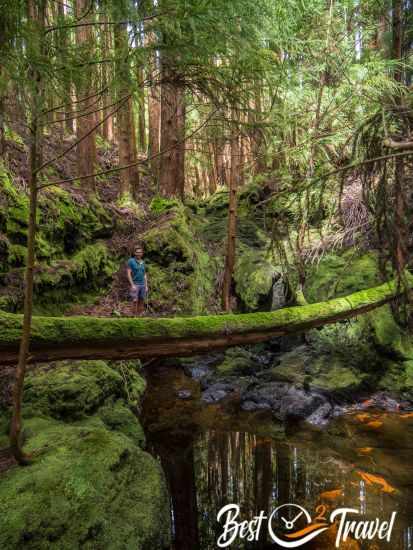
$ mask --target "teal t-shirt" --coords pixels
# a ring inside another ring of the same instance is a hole
[[[133,282],[137,285],[145,285],[145,262],[142,260],[139,261],[132,257],[127,261],[127,266],[131,269]]]

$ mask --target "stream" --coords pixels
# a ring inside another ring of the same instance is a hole
[[[269,516],[279,505],[294,503],[306,509],[313,519],[319,515],[325,518],[335,509],[345,507],[357,509],[360,515],[357,520],[378,518],[388,522],[393,512],[397,512],[389,544],[386,540],[356,540],[351,534],[338,547],[353,550],[391,548],[395,550],[413,550],[413,413],[385,412],[368,408],[363,411],[352,411],[333,420],[321,430],[302,423],[287,425],[275,422],[269,411],[242,411],[235,396],[216,404],[207,404],[201,401],[199,382],[185,375],[181,368],[170,366],[158,366],[147,369],[148,390],[142,407],[142,417],[148,448],[161,462],[167,478],[171,497],[174,550],[198,549],[203,550],[215,549],[223,528],[216,515],[224,505],[234,503],[240,506],[238,521],[252,518],[262,511]],[[243,549],[281,548],[269,534],[268,523],[264,520],[253,542],[237,537],[229,547]],[[334,549],[338,527],[330,524],[329,528],[304,546],[313,549]],[[293,519],[297,512],[292,506],[284,509],[284,521]],[[276,512],[270,524],[279,523],[281,511]]]

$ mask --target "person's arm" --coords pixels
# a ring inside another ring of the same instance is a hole
[[[147,294],[148,291],[148,279],[146,271],[145,274],[145,278],[144,276],[145,284],[145,290]]]
[[[128,265],[127,272],[127,277],[131,287],[133,289],[135,285],[134,284],[132,277],[132,271],[130,267]]]

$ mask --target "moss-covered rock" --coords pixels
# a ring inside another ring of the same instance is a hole
[[[243,375],[247,375],[253,373],[257,368],[257,362],[253,354],[248,349],[240,347],[236,347],[227,350],[224,359],[216,368],[217,372],[222,376]]]
[[[41,550],[53,547],[70,550],[75,548],[115,550],[121,548],[134,550],[164,548],[169,542],[169,507],[164,479],[158,462],[138,447],[135,441],[123,433],[107,429],[100,419],[93,417],[76,424],[68,425],[51,419],[32,418],[27,421],[28,439],[24,450],[37,453],[33,464],[25,468],[15,468],[3,474],[0,486],[0,512],[1,518],[0,547],[5,550],[23,548]]]
[[[242,247],[237,256],[234,275],[234,279],[236,284],[236,293],[247,311],[254,311],[258,309],[269,309],[270,303],[269,297],[276,275],[279,273],[277,267],[271,263],[264,252],[251,249],[246,247]]]
[[[381,280],[379,273],[377,257],[372,253],[368,253],[360,255],[356,249],[350,249],[338,254],[328,254],[322,258],[320,262],[313,267],[308,273],[304,290],[305,297],[310,302],[315,302],[327,300],[337,296],[341,296],[377,285]]]
[[[102,361],[82,361],[38,367],[28,374],[24,394],[24,423],[25,451],[32,454],[33,460],[29,467],[12,469],[3,474],[0,486],[0,547],[5,550],[18,548],[39,549],[59,548],[71,550],[75,548],[98,549],[162,549],[169,545],[170,533],[169,499],[163,473],[158,462],[141,448],[144,443],[143,429],[130,408],[130,396],[141,396],[145,384],[138,372],[138,365],[130,362],[111,366]],[[7,445],[8,411],[0,415],[0,445]]]
[[[145,443],[145,437],[143,429],[141,425],[137,420],[135,415],[132,412],[129,407],[125,406],[125,402],[119,399],[115,402],[111,401],[99,409],[97,413],[107,427],[111,430],[117,431],[122,433],[130,438],[135,442],[141,446]]]
[[[95,197],[91,197],[86,201],[80,194],[72,193],[58,186],[46,188],[39,195],[39,205],[37,215],[37,230],[35,248],[36,253],[35,294],[35,302],[42,307],[60,303],[77,302],[79,293],[100,289],[109,284],[118,261],[101,240],[112,236],[116,223],[116,216]],[[0,295],[12,297],[5,304],[13,303],[15,307],[21,307],[22,302],[23,274],[27,253],[28,207],[28,197],[25,190],[13,179],[13,175],[0,163]]]
[[[408,331],[403,329],[396,321],[388,304],[376,310],[374,313],[368,313],[360,322],[368,327],[372,338],[378,349],[383,353],[393,358],[401,360],[409,360],[413,359],[413,343],[412,338]]]
[[[142,237],[148,262],[148,272],[150,292],[150,300],[154,305],[158,304],[167,305],[168,309],[177,313],[181,312],[204,313],[213,293],[214,285],[214,270],[213,265],[204,246],[191,229],[187,211],[183,205],[178,203],[172,205],[168,203],[169,215],[163,218],[157,226],[147,231]]]
[[[352,324],[351,344],[348,338],[344,341],[340,340],[340,335],[346,331],[338,327],[335,338],[330,329],[326,328],[320,334],[328,334],[331,340],[330,353],[334,355],[337,351],[346,350],[348,359],[355,372],[359,370],[363,371],[363,365],[371,365],[380,371],[378,375],[388,367],[390,371],[387,379],[387,390],[396,391],[405,385],[405,375],[396,373],[397,369],[391,366],[393,361],[408,361],[413,359],[413,343],[411,335],[396,321],[390,306],[387,304],[360,317]],[[311,270],[307,278],[305,289],[306,298],[311,302],[342,295],[377,284],[381,278],[379,272],[377,255],[372,252],[360,255],[356,249],[350,249],[339,254],[330,254],[325,256],[318,265]],[[380,382],[380,387],[385,390],[385,382]]]
[[[78,419],[97,410],[105,401],[109,397],[119,397],[124,395],[125,391],[122,376],[115,370],[111,368],[103,361],[80,361],[39,367],[28,373],[25,384],[24,399],[25,410],[33,415],[40,413],[54,418],[68,421]]]

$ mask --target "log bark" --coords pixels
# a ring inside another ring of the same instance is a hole
[[[382,285],[329,301],[297,307],[286,308],[271,312],[171,318],[141,318],[131,319],[80,317],[33,317],[30,346],[29,362],[42,362],[65,359],[122,359],[183,356],[223,349],[232,346],[262,342],[277,336],[292,334],[360,315],[392,300],[403,292],[395,279]],[[0,365],[14,364],[17,360],[23,322],[22,315],[0,312]],[[413,287],[412,277],[407,274],[409,287]]]

